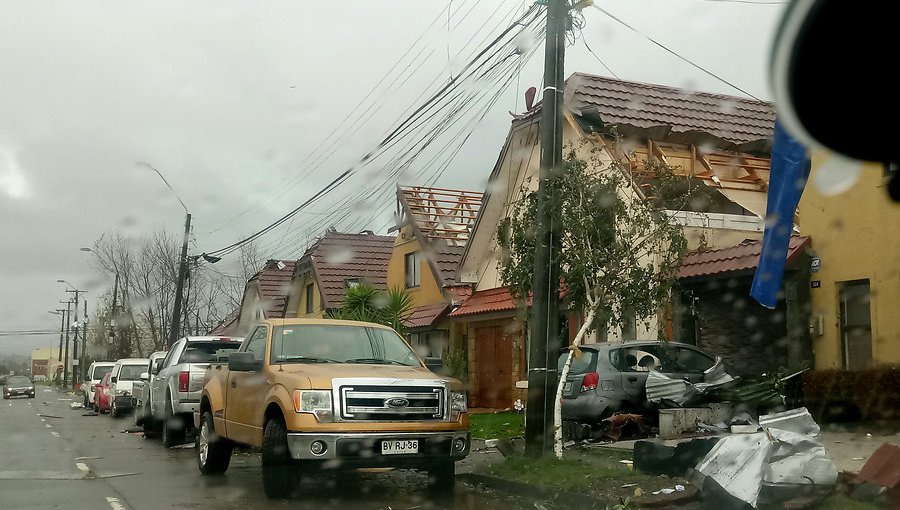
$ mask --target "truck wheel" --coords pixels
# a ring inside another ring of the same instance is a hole
[[[162,431],[161,433],[163,445],[167,448],[171,448],[184,442],[184,426],[180,417],[176,417],[172,410],[170,397],[167,397],[165,403],[164,417],[162,425]]]
[[[119,418],[121,415],[119,412],[115,403],[115,401],[113,401],[111,405],[110,412],[111,417],[115,418]]]
[[[285,499],[290,495],[291,489],[296,482],[299,474],[290,455],[287,443],[287,430],[283,421],[279,418],[275,418],[268,421],[265,426],[262,450],[262,474],[265,493],[271,499]]]
[[[429,465],[427,469],[428,477],[428,487],[431,492],[443,494],[452,493],[455,485],[455,463],[451,460],[439,461]]]
[[[200,428],[197,434],[196,441],[196,447],[198,454],[198,466],[201,473],[205,475],[223,474],[229,466],[233,447],[232,442],[216,434],[212,415],[207,411],[202,415]]]

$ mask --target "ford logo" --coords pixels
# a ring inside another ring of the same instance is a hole
[[[394,398],[386,399],[384,403],[387,407],[394,408],[405,408],[409,406],[410,402],[404,398],[396,397]]]

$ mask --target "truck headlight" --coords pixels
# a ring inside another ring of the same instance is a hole
[[[314,414],[319,421],[331,420],[333,414],[332,399],[332,392],[328,390],[294,390],[293,397],[295,412]]]
[[[459,414],[467,412],[467,395],[465,391],[450,391],[450,401],[451,419],[458,419]]]

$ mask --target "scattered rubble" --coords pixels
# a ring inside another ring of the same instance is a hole
[[[890,508],[900,508],[900,447],[885,443],[874,452],[858,474],[850,483],[853,488],[851,495],[854,499],[865,501],[884,503]]]

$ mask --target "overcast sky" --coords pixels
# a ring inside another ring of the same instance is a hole
[[[497,3],[455,0],[450,5],[450,32],[446,22],[448,2],[412,0],[325,2],[298,1],[238,2],[94,1],[26,2],[2,0],[0,6],[0,247],[0,331],[57,328],[58,320],[47,313],[66,297],[60,277],[89,290],[89,301],[111,285],[108,277],[94,271],[89,254],[78,251],[105,232],[120,230],[135,238],[159,228],[180,232],[185,212],[157,176],[136,162],[147,161],[162,171],[195,216],[192,252],[215,250],[255,231],[291,209],[373,147],[388,128],[433,79],[462,66],[455,54],[481,40],[472,37],[486,22],[526,8],[520,0]],[[783,5],[700,0],[594,0],[631,25],[756,96],[768,99],[767,62],[770,40]],[[620,78],[730,94],[739,93],[681,61],[589,7],[581,40],[567,49],[566,76],[575,71],[610,75],[584,47],[588,44]],[[542,48],[486,118],[437,184],[482,191],[505,137],[512,109],[522,111],[522,91],[541,82]],[[366,123],[354,126],[333,157],[276,201],[271,198],[288,183],[297,183],[311,153],[423,33],[418,52],[434,51],[408,80],[385,95],[383,108]],[[313,209],[260,243],[268,257],[294,257],[327,221],[322,209]],[[0,335],[0,353],[22,353],[54,343],[52,336],[20,338]],[[394,206],[392,198],[370,207]]]

